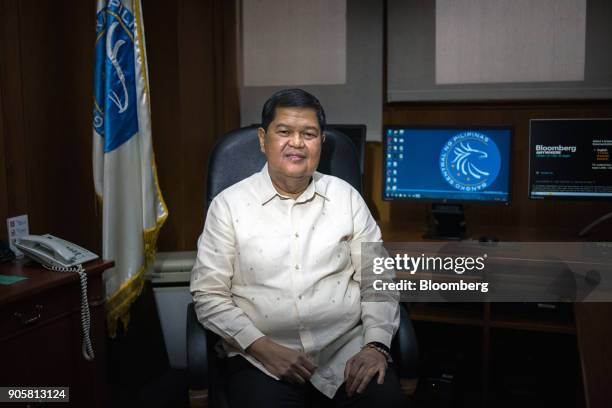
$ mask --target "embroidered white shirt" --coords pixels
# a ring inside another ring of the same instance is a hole
[[[399,306],[393,302],[362,302],[360,291],[360,258],[362,242],[381,242],[380,230],[359,193],[346,182],[338,178],[316,172],[306,190],[296,200],[279,195],[273,186],[266,164],[261,171],[221,192],[211,203],[202,233],[198,241],[198,253],[191,277],[191,292],[194,298],[198,319],[203,325],[223,338],[225,348],[229,355],[240,354],[267,374],[275,378],[256,360],[243,352],[251,343],[265,335],[281,345],[308,353],[318,367],[309,381],[331,399],[343,382],[346,362],[359,351],[364,344],[375,341],[389,346],[399,323]]]

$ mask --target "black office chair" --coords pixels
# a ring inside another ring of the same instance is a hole
[[[206,198],[209,205],[215,196],[226,188],[261,170],[266,161],[265,155],[260,152],[256,126],[251,126],[228,132],[213,148],[209,161]],[[208,402],[210,407],[228,407],[225,386],[224,365],[222,359],[217,357],[215,346],[219,339],[217,335],[203,327],[197,319],[193,303],[187,306],[187,359],[189,387],[191,391],[208,389]],[[348,136],[329,128],[326,132],[326,139],[323,145],[318,171],[339,177],[348,182],[361,193],[362,189],[362,182],[357,151]],[[415,333],[406,309],[401,304],[400,326],[392,344],[392,354],[400,379],[417,379],[418,350]]]

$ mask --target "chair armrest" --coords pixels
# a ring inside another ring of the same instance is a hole
[[[400,324],[396,334],[392,342],[391,352],[400,378],[418,378],[418,345],[416,335],[408,311],[404,305],[400,302]]]
[[[206,330],[198,321],[194,306],[194,303],[190,303],[187,307],[186,339],[188,383],[189,389],[194,390],[199,390],[208,388],[209,383],[208,362],[208,348]]]

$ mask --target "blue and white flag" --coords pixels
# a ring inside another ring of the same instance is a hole
[[[168,214],[158,183],[151,134],[150,99],[143,23],[140,0],[98,0],[96,12],[96,37],[95,52],[93,138],[93,168],[95,191],[102,204],[103,258],[115,261],[115,267],[106,271],[104,276],[109,334],[114,337],[119,319],[127,329],[130,306],[143,289],[145,271],[154,259],[158,234]]]

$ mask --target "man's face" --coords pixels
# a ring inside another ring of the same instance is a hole
[[[275,111],[275,117],[268,127],[267,133],[263,128],[259,128],[258,133],[261,151],[267,156],[269,172],[272,177],[285,179],[311,177],[318,165],[324,136],[320,129],[315,110],[310,108],[277,107]]]

